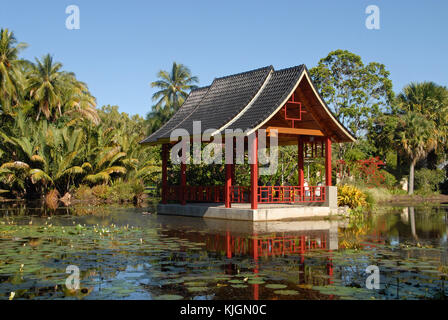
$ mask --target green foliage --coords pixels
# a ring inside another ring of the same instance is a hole
[[[343,185],[338,187],[338,206],[347,206],[352,209],[360,207],[366,207],[368,203],[366,202],[367,197],[366,194],[356,187],[349,185]]]
[[[380,172],[384,177],[384,183],[387,188],[393,189],[397,184],[397,180],[394,175],[384,170],[380,170]]]
[[[146,121],[140,117],[118,112],[118,107],[107,106],[97,110],[95,99],[90,93],[86,84],[78,80],[74,74],[63,70],[61,63],[54,61],[50,54],[32,63],[18,59],[18,53],[26,46],[17,43],[13,34],[6,30],[1,30],[0,37],[0,187],[3,196],[18,198],[41,198],[51,190],[55,190],[61,195],[74,190],[80,198],[98,197],[105,198],[107,194],[106,189],[111,185],[116,186],[111,190],[119,189],[118,184],[130,184],[129,190],[137,194],[142,194],[143,183],[155,185],[160,179],[160,156],[156,148],[151,149],[143,147],[138,143],[146,136]],[[98,188],[89,191],[83,184]],[[130,198],[129,192],[124,196]]]
[[[323,97],[340,121],[350,129],[355,135],[359,135],[364,130],[368,129],[372,119],[381,114],[383,110],[389,108],[389,103],[393,97],[392,83],[389,77],[390,73],[386,69],[384,65],[376,62],[372,62],[366,65],[362,61],[361,57],[346,50],[337,50],[330,53],[324,58],[319,61],[318,65],[310,70],[311,75],[314,82]]]
[[[416,189],[420,192],[418,193],[427,194],[439,191],[439,186],[446,178],[446,173],[442,170],[432,170],[425,168],[415,171],[415,179]]]
[[[158,80],[151,83],[151,87],[160,89],[153,96],[153,101],[157,101],[150,112],[147,116],[148,124],[148,135],[155,131],[165,123],[179,108],[187,97],[190,90],[195,89],[199,79],[195,76],[192,76],[189,68],[183,65],[173,62],[172,68],[170,72],[162,70],[157,74]]]

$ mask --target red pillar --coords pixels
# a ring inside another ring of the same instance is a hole
[[[258,205],[258,137],[257,133],[254,133],[254,139],[251,148],[252,149],[247,151],[250,152],[252,156],[252,160],[254,163],[250,165],[251,169],[251,209],[257,209]]]
[[[298,136],[298,184],[299,186],[303,186],[304,184],[304,143],[303,138],[302,136]]]
[[[259,272],[258,257],[258,245],[259,243],[258,238],[256,233],[252,236],[254,236],[253,241],[253,258],[255,263],[254,272],[256,274],[260,273]],[[259,286],[258,284],[254,284],[253,287],[253,296],[254,300],[258,300],[259,298]]]
[[[233,150],[232,167],[232,185],[236,185],[235,173],[236,159],[236,138],[233,138],[233,146],[234,146]]]
[[[167,144],[163,144],[162,147],[162,203],[165,204],[167,203],[167,186],[168,188],[167,179],[167,171],[168,153],[169,145]]]
[[[226,231],[226,248],[227,258],[232,258],[232,251],[231,240],[231,236],[229,231]]]
[[[326,186],[330,186],[332,185],[331,166],[332,161],[331,157],[332,147],[332,143],[330,137],[326,137],[325,150],[325,170],[326,182]]]
[[[230,208],[231,206],[231,196],[232,176],[232,164],[225,164],[226,173],[225,190],[225,206],[226,208]]]
[[[186,198],[185,194],[186,190],[186,155],[187,154],[182,153],[181,166],[180,175],[181,173],[181,181],[180,196],[181,204],[184,205],[186,204]],[[185,153],[188,151],[186,150],[185,149],[185,142],[183,142],[184,149]]]

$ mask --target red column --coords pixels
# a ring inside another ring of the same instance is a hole
[[[331,160],[332,144],[331,139],[328,137],[326,137],[325,152],[325,170],[326,182],[326,186],[330,186],[332,185],[331,168],[332,158]]]
[[[229,231],[226,231],[226,248],[227,258],[232,258],[232,251],[231,240],[231,236]]]
[[[183,152],[182,154],[181,165],[180,175],[181,173],[181,181],[180,196],[181,204],[184,205],[186,204],[186,199],[185,195],[186,187],[186,156]],[[185,150],[185,142],[183,142],[184,150],[186,154],[187,150]]]
[[[231,169],[231,185],[236,185],[235,171],[236,161],[236,138],[233,138],[233,155]]]
[[[169,145],[167,144],[163,144],[162,147],[162,203],[165,204],[167,203],[167,186],[168,188],[167,179],[167,171],[168,153]]]
[[[226,208],[230,208],[231,206],[231,195],[232,175],[232,164],[225,164],[226,173],[225,190],[225,206]]]
[[[247,150],[252,154],[252,160],[254,163],[250,165],[251,169],[251,209],[257,209],[258,205],[258,137],[257,133],[253,134],[255,135],[254,140],[251,147],[251,150]]]
[[[304,143],[303,138],[302,136],[298,136],[298,184],[299,186],[303,186],[304,184]]]
[[[252,236],[254,236],[253,241],[253,258],[255,263],[254,272],[256,274],[260,273],[259,272],[258,257],[258,242],[259,244],[258,238],[256,233]],[[259,286],[258,284],[254,284],[253,287],[253,296],[254,300],[258,300],[259,298]]]

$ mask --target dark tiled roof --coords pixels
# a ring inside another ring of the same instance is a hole
[[[245,107],[246,107],[259,91],[271,71],[273,71],[273,67],[272,66],[215,79],[210,87],[210,89],[204,97],[197,108],[183,121],[175,127],[185,129],[191,134],[193,133],[193,121],[201,121],[202,127],[202,132],[208,129],[214,129],[218,130],[231,120]],[[161,137],[169,138],[171,132],[167,132]]]
[[[145,143],[154,142],[161,138],[165,136],[170,136],[171,131],[175,128],[192,113],[209,90],[210,86],[192,90],[190,94],[179,109],[173,116],[170,120],[166,122],[163,126],[156,131],[147,138],[140,143]]]
[[[252,105],[244,112],[242,116],[225,129],[240,129],[245,130],[254,128],[262,122],[278,108],[289,97],[298,81],[304,69],[303,65],[294,67],[273,72],[273,73],[265,87]]]
[[[267,119],[289,98],[303,74],[310,78],[305,65],[302,65],[276,71],[270,66],[246,72],[215,79],[209,87],[200,88],[192,91],[181,107],[167,123],[149,137],[140,143],[162,143],[170,138],[171,132],[176,129],[185,129],[192,135],[194,121],[201,121],[202,134],[207,129],[223,130],[228,129],[255,129]],[[339,123],[318,93],[322,108],[318,108],[325,118],[329,118],[331,130],[336,131],[340,141],[355,141],[353,135]]]

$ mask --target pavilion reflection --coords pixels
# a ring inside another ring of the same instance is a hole
[[[307,283],[305,276],[306,270],[306,253],[312,251],[324,251],[328,253],[326,259],[325,270],[327,277],[326,284],[333,284],[333,272],[332,251],[338,250],[338,222],[326,220],[318,221],[256,222],[249,222],[207,219],[199,219],[183,217],[175,217],[159,216],[158,220],[162,226],[161,231],[165,236],[182,238],[194,242],[205,243],[204,249],[208,252],[221,256],[226,262],[223,266],[223,273],[233,275],[239,272],[238,259],[231,258],[251,258],[253,262],[252,272],[256,274],[263,272],[264,262],[277,258],[286,257],[297,257],[298,265],[298,285],[303,285]],[[252,288],[253,299],[257,300],[259,296],[260,284],[251,284]]]

